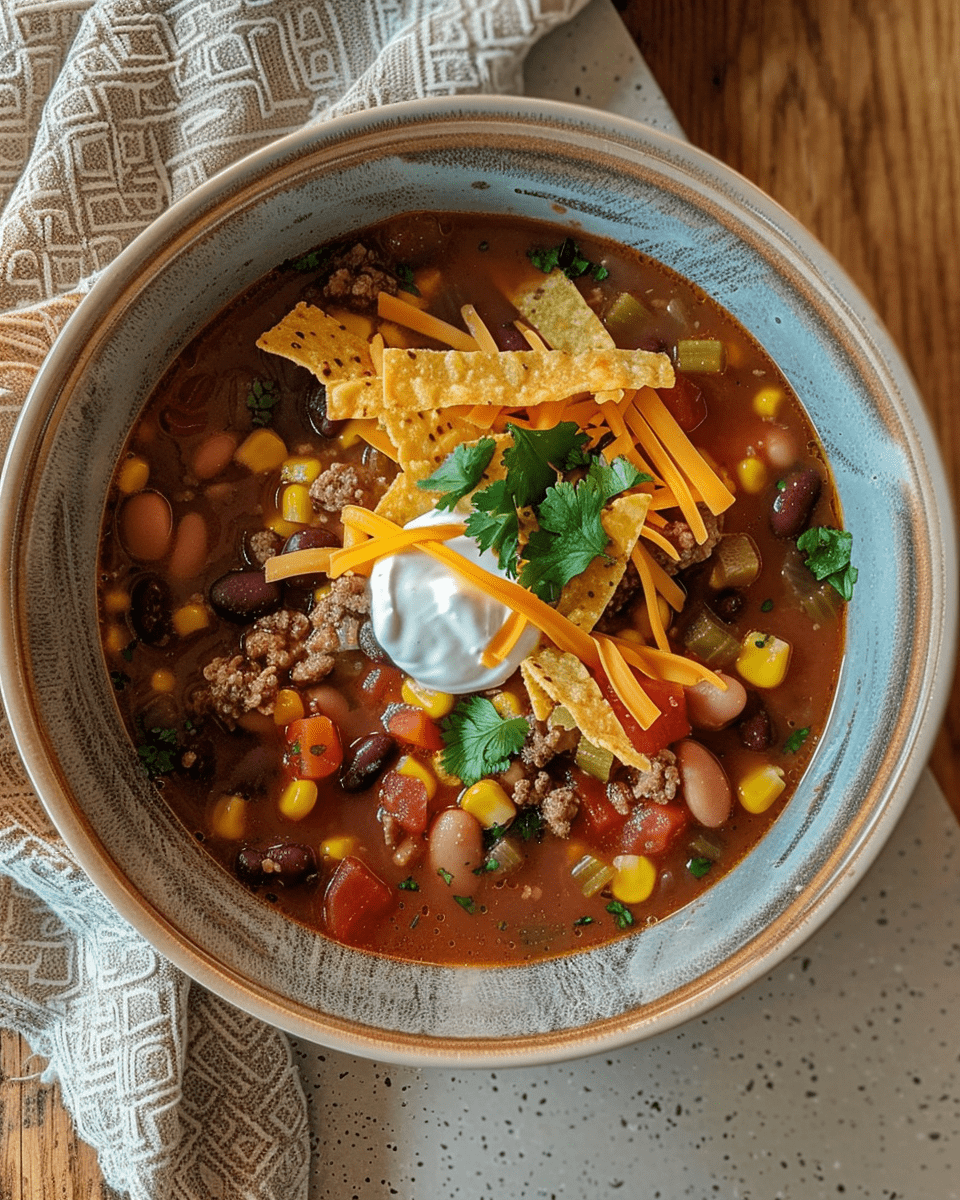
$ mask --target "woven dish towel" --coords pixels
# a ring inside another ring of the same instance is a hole
[[[169,204],[239,157],[288,132],[344,112],[430,95],[522,91],[522,60],[539,37],[580,10],[587,0],[56,0],[0,0],[0,454],[6,451],[12,427],[37,369],[80,298],[98,272]],[[50,1063],[45,1077],[57,1079],[80,1136],[96,1148],[107,1185],[135,1200],[306,1200],[310,1150],[305,1102],[285,1036],[187,980],[124,922],[82,873],[46,818],[18,759],[6,722],[0,717],[0,1025],[17,1030]]]

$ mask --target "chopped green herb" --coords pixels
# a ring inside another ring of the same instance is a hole
[[[767,634],[762,634],[754,643],[755,646],[760,649],[764,648],[771,639],[771,635]]]
[[[327,251],[313,250],[296,259],[290,261],[289,265],[294,270],[300,272],[312,271],[318,269],[327,255]]]
[[[452,510],[459,501],[477,486],[495,451],[496,443],[493,438],[483,438],[473,444],[462,443],[449,455],[432,475],[417,483],[420,489],[442,493],[435,502],[436,509]]]
[[[289,751],[292,756],[300,755],[302,751],[301,741],[297,740],[290,745]]]
[[[584,465],[584,449],[589,439],[588,435],[581,431],[576,423],[567,421],[545,430],[532,430],[510,424],[506,425],[514,443],[503,451],[503,462],[506,468],[509,491],[517,508],[540,504],[550,486],[556,483],[559,473],[572,467]]]
[[[765,613],[770,612],[774,607],[774,601],[769,598],[763,601],[760,606],[760,610]]]
[[[125,646],[121,652],[123,659],[127,662],[131,662],[138,643],[136,639],[134,639]]]
[[[413,270],[409,265],[401,264],[395,268],[395,274],[400,284],[401,290],[405,291],[415,296],[420,296],[420,292],[414,281],[414,274]]]
[[[479,243],[478,248],[479,251],[484,252],[489,249],[489,241],[484,240]]]
[[[473,915],[476,909],[476,906],[473,898],[468,896],[454,895],[455,902],[468,913]]]
[[[786,480],[780,479],[776,481],[775,487],[778,492],[784,491],[786,487]]]
[[[466,533],[475,540],[481,551],[491,549],[497,554],[499,567],[511,578],[515,578],[518,571],[519,520],[516,506],[509,492],[506,480],[498,480],[473,496],[473,511],[465,522]]]
[[[585,915],[576,919],[573,923],[574,927],[590,925],[594,923],[595,918],[589,915]]]
[[[478,875],[494,872],[499,868],[500,864],[496,858],[490,857],[485,860],[481,865],[473,870],[473,874]]]
[[[783,749],[784,753],[794,754],[798,752],[811,732],[810,727],[805,727],[796,730],[790,735],[784,744]]]
[[[570,279],[575,279],[589,272],[595,280],[601,281],[607,277],[609,272],[602,264],[594,263],[585,256],[572,238],[567,238],[558,245],[548,248],[535,248],[528,251],[528,256],[535,267],[546,275],[559,267]]]
[[[606,905],[606,911],[612,915],[618,928],[623,929],[630,927],[634,924],[634,917],[631,911],[621,901],[614,900]]]
[[[177,731],[173,728],[153,727],[142,735],[144,739],[137,747],[137,753],[149,779],[155,779],[171,772],[175,769],[178,747]]]
[[[419,884],[411,875],[405,879],[399,882],[397,886],[401,890],[414,892],[419,891]]]
[[[703,878],[711,869],[713,865],[713,860],[707,857],[696,857],[689,860],[686,865],[690,873],[696,878]]]
[[[442,756],[442,765],[447,772],[458,777],[468,786],[489,775],[506,769],[512,756],[518,752],[529,732],[529,725],[525,717],[502,718],[489,698],[473,695],[458,702],[453,711],[442,721],[441,730],[445,746]]]
[[[453,880],[453,874],[441,867],[437,871],[438,876],[444,881],[447,886],[450,886]]]
[[[110,677],[111,683],[115,691],[120,692],[131,682],[130,676],[121,671],[116,670],[110,672]]]
[[[806,557],[805,564],[819,581],[825,580],[847,601],[851,600],[858,573],[851,562],[852,536],[849,532],[823,526],[809,528],[797,538],[796,545]]]
[[[269,425],[273,416],[273,410],[279,399],[274,380],[255,380],[252,384],[246,399],[246,405],[251,413],[253,426],[262,428]]]
[[[523,841],[540,840],[543,834],[544,826],[543,816],[539,809],[534,806],[529,806],[521,809],[511,826],[511,833],[515,833]]]

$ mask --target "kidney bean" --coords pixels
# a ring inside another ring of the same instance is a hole
[[[398,745],[395,739],[384,733],[374,733],[356,740],[346,749],[340,775],[340,782],[343,789],[348,792],[353,793],[365,790],[373,784],[392,762],[398,752]]]
[[[269,583],[265,580],[263,570],[233,570],[222,576],[211,585],[209,598],[212,606],[219,615],[231,620],[245,623],[277,610],[281,606],[282,590],[278,583]]]
[[[184,514],[177,527],[173,542],[173,547],[168,565],[168,573],[171,578],[181,580],[189,579],[199,574],[206,563],[208,550],[208,534],[206,522],[202,515],[194,510]]]
[[[727,686],[725,691],[717,687],[709,680],[700,681],[697,685],[685,688],[687,716],[694,729],[719,730],[731,724],[743,711],[747,702],[747,693],[742,683],[733,677],[722,672],[716,672]]]
[[[308,846],[293,842],[279,844],[269,847],[264,853],[262,863],[263,874],[269,880],[274,880],[287,884],[297,884],[318,871],[314,851]]]
[[[436,257],[446,243],[449,235],[434,215],[426,213],[404,218],[387,228],[381,236],[390,259],[414,267]]]
[[[236,436],[227,432],[218,432],[210,435],[197,449],[192,459],[192,470],[197,479],[206,481],[213,478],[226,468],[232,460],[236,445]]]
[[[327,415],[327,405],[326,390],[323,384],[314,381],[310,386],[303,398],[303,407],[307,422],[312,430],[320,436],[326,438],[331,439],[339,435],[347,422],[340,420],[332,420]]]
[[[716,828],[724,824],[729,817],[733,800],[733,792],[724,770],[717,758],[705,747],[692,739],[684,739],[674,748],[683,791],[684,800],[692,816],[702,825],[708,828]]]
[[[339,546],[340,542],[330,530],[320,527],[313,527],[297,531],[288,537],[281,550],[281,554],[289,553],[301,550]],[[285,582],[289,588],[314,588],[317,583],[317,573],[309,573],[289,577]]]
[[[261,851],[253,847],[244,847],[238,853],[235,865],[235,869],[238,876],[242,881],[252,885],[262,882],[263,876],[262,866],[264,855]]]
[[[770,716],[765,706],[758,700],[751,706],[750,710],[738,726],[739,737],[744,747],[754,751],[764,751],[770,748],[773,743],[773,731]]]
[[[167,498],[158,492],[150,490],[136,493],[125,500],[119,512],[119,533],[124,547],[133,558],[143,561],[156,561],[163,557],[169,548],[173,529],[172,509]]]
[[[428,839],[428,868],[431,874],[440,874],[445,881],[449,878],[449,887],[452,895],[468,896],[473,894],[479,884],[479,877],[473,873],[483,862],[483,846],[482,829],[479,823],[471,814],[460,808],[448,808],[439,813],[429,830]]]
[[[814,468],[803,468],[789,473],[777,490],[770,516],[770,526],[775,535],[782,538],[794,539],[806,529],[812,510],[820,494],[823,480]]]
[[[735,622],[744,608],[745,600],[743,593],[735,590],[728,590],[717,595],[712,602],[712,609],[721,620],[729,624]]]
[[[154,646],[162,644],[172,633],[172,598],[170,590],[166,583],[155,575],[147,575],[138,580],[131,590],[130,620],[137,638],[141,643]]]

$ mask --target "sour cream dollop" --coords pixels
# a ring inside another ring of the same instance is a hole
[[[378,560],[370,576],[372,630],[378,642],[397,667],[428,688],[453,694],[464,694],[499,686],[517,669],[521,660],[536,647],[539,633],[529,625],[508,657],[500,666],[492,669],[482,666],[481,654],[509,615],[511,610],[461,578],[425,552],[413,549]],[[492,551],[480,551],[472,537],[460,536],[449,540],[444,544],[498,578],[505,578]],[[408,523],[407,528],[457,521],[457,515],[434,510]]]

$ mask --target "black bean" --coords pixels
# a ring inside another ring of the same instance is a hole
[[[280,882],[291,885],[302,882],[317,871],[316,859],[313,850],[308,846],[292,842],[273,845],[263,852],[262,869],[264,876],[270,878],[271,882]]]
[[[770,716],[763,703],[755,699],[748,709],[747,715],[738,724],[738,731],[741,742],[745,748],[755,751],[763,751],[769,749],[773,742],[773,731]]]
[[[168,585],[156,575],[141,577],[133,587],[131,594],[130,620],[137,638],[144,644],[155,646],[164,643],[172,633],[172,597]]]
[[[238,853],[235,867],[236,873],[241,880],[250,884],[256,884],[263,881],[263,853],[258,849],[251,847],[244,847]]]
[[[329,439],[337,437],[347,423],[342,420],[332,420],[327,415],[327,404],[326,387],[318,381],[311,383],[302,400],[305,415],[310,428],[320,436]]]
[[[813,508],[819,497],[822,485],[822,479],[816,470],[808,467],[793,471],[778,484],[770,516],[770,527],[777,537],[793,539],[800,535],[807,527]]]
[[[371,621],[365,620],[360,625],[358,631],[358,642],[360,650],[372,661],[381,664],[391,664],[391,659],[376,639]]]
[[[221,616],[234,621],[245,623],[275,611],[280,607],[282,600],[282,589],[280,584],[267,582],[263,571],[258,569],[232,570],[211,584],[209,599],[213,608]]]
[[[737,620],[745,604],[745,598],[742,592],[731,589],[718,594],[711,603],[711,607],[718,617],[726,623],[731,623]]]
[[[321,527],[312,527],[294,532],[285,542],[280,553],[285,554],[301,550],[339,546],[340,542],[331,531]],[[315,588],[318,571],[289,577],[285,582],[288,588]]]
[[[348,792],[360,792],[371,786],[392,761],[398,751],[398,746],[395,740],[387,734],[374,733],[358,739],[347,748],[340,774],[340,782],[343,789]]]

